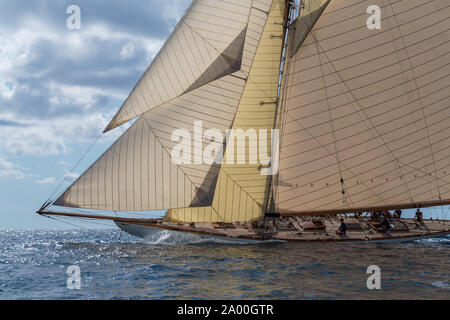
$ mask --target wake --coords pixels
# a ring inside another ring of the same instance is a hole
[[[227,239],[197,235],[195,234],[164,230],[157,233],[148,236],[144,239],[144,243],[154,245],[193,245],[208,244],[231,245],[256,245],[263,244],[280,243],[284,243],[284,241],[277,241],[273,240],[265,241],[249,241],[241,239],[232,239],[234,238]]]

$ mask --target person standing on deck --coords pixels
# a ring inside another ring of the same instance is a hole
[[[415,215],[416,220],[417,224],[423,224],[423,214],[419,208],[418,208]]]
[[[400,209],[396,209],[394,212],[394,219],[400,220],[401,218],[402,211]]]
[[[341,224],[339,228],[336,232],[336,234],[341,235],[346,235],[347,226],[343,218],[341,218]]]
[[[389,231],[391,228],[390,222],[388,217],[387,215],[383,215],[381,223],[381,227],[383,231],[386,236],[390,236],[390,232]]]

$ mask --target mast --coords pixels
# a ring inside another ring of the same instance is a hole
[[[283,39],[283,44],[281,61],[278,92],[277,101],[277,107],[274,124],[274,128],[279,129],[279,124],[280,118],[281,108],[283,104],[282,97],[283,81],[283,77],[286,71],[286,58],[288,53],[287,49],[288,43],[288,37],[289,26],[294,19],[294,12],[296,8],[296,4],[286,0],[285,3],[284,28]],[[268,212],[269,213],[274,212],[274,183],[276,178],[278,174],[269,177],[270,181],[267,187],[266,202],[264,206],[266,211],[266,216]]]

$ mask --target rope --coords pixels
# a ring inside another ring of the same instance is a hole
[[[74,171],[78,166],[81,162],[97,143],[102,136],[103,134],[104,133],[100,133],[86,151],[74,166],[68,173],[73,173]],[[52,204],[58,199],[61,194],[58,194],[55,198],[55,196],[60,188],[64,183],[65,179],[65,176],[60,183],[49,197],[48,201]],[[74,182],[75,183],[78,179]]]

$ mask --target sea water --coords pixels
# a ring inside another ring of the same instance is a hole
[[[206,241],[191,235],[174,235],[163,231],[151,239],[141,240],[125,234],[121,237],[118,229],[101,230],[45,231],[0,231],[0,299],[450,299],[450,237],[402,244],[397,243],[351,244],[304,244],[298,243],[228,244],[217,241]],[[367,272],[369,266],[379,266],[381,290],[369,290],[367,283],[370,276]],[[74,275],[79,281],[81,289],[73,289]],[[81,273],[67,273],[74,265]]]

